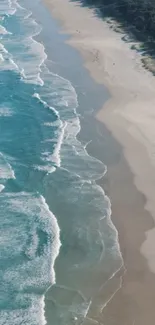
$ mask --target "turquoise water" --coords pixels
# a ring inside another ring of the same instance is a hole
[[[53,299],[55,303],[51,305],[52,315],[51,324],[67,324],[71,314],[77,320],[83,321],[91,304],[93,296],[108,278],[118,270],[122,263],[117,238],[117,233],[110,220],[111,206],[109,199],[95,181],[103,176],[106,171],[106,166],[100,161],[88,155],[85,145],[78,140],[77,136],[80,131],[80,117],[78,111],[78,98],[77,93],[71,82],[47,67],[46,41],[42,43],[34,40],[44,27],[35,20],[32,12],[24,7],[29,2],[1,0],[0,5],[0,208],[0,220],[1,224],[0,241],[0,324],[27,324],[40,325],[46,323],[44,311],[44,295],[53,284]],[[70,292],[74,294],[74,299],[70,297]],[[66,303],[61,301],[62,296]]]

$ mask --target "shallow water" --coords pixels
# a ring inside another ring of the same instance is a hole
[[[44,296],[48,289],[52,286],[50,291],[52,324],[82,323],[86,316],[94,295],[107,280],[120,268],[122,261],[118,244],[117,233],[110,219],[111,205],[103,190],[95,183],[106,173],[106,167],[102,162],[87,154],[86,145],[77,138],[81,128],[80,122],[83,117],[79,105],[78,93],[72,83],[60,74],[60,65],[57,70],[50,65],[46,51],[47,36],[44,42],[40,42],[35,38],[44,27],[35,20],[29,1],[11,1],[5,0],[0,3],[1,22],[0,31],[0,187],[0,216],[1,224],[0,247],[0,324],[45,324],[44,305]],[[33,5],[41,6],[36,0]]]

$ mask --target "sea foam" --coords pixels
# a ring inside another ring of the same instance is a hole
[[[30,324],[45,324],[44,311],[44,293],[50,285],[55,283],[54,263],[60,249],[59,228],[57,221],[54,215],[50,210],[46,202],[44,197],[38,194],[31,194],[23,192],[14,194],[1,192],[0,199],[1,207],[0,218],[1,226],[3,230],[0,241],[0,261],[3,266],[3,272],[0,295],[0,301],[5,302],[6,308],[0,311],[0,324],[14,324],[18,325],[22,322]],[[9,292],[13,292],[10,297]]]
[[[15,175],[13,170],[5,155],[1,152],[0,153],[0,179],[15,179]]]
[[[38,192],[47,190],[41,188],[52,179],[55,187],[57,173],[66,173],[68,177],[64,188],[60,186],[61,182],[61,176],[58,182],[57,192],[61,191],[64,202],[68,202],[75,207],[73,215],[75,217],[76,226],[68,236],[73,236],[73,241],[79,247],[85,250],[88,248],[87,257],[82,263],[83,268],[88,262],[91,270],[92,255],[94,264],[103,259],[104,253],[103,222],[108,219],[109,234],[114,238],[113,243],[113,254],[120,254],[117,233],[110,220],[111,210],[110,201],[95,181],[103,176],[106,171],[106,167],[103,163],[89,155],[85,147],[77,137],[80,131],[80,119],[77,113],[78,101],[76,92],[71,82],[60,76],[49,71],[46,65],[46,55],[44,45],[33,39],[41,31],[41,27],[34,20],[31,12],[23,8],[15,1],[10,1],[7,15],[3,21],[4,27],[1,40],[2,44],[0,49],[3,57],[2,69],[12,69],[21,78],[21,82],[32,88],[28,100],[24,99],[23,103],[37,105],[40,110],[36,115],[37,132],[34,136],[39,134],[39,143],[33,144],[35,154],[40,153],[33,165],[32,157],[28,161],[24,186],[29,186],[29,192],[24,191],[18,192],[19,187],[14,187],[14,193],[9,193],[7,180],[13,179],[12,183],[17,182],[11,164],[11,159],[2,153],[0,157],[0,164],[1,184],[5,180],[5,191],[1,191],[0,198],[1,208],[1,225],[5,230],[1,237],[0,248],[2,255],[2,264],[6,265],[6,259],[9,266],[3,271],[2,291],[2,300],[9,309],[1,311],[0,320],[5,324],[19,324],[23,323],[37,325],[45,324],[44,309],[44,295],[48,287],[56,283],[56,275],[54,269],[55,260],[59,253],[60,245],[60,230],[56,217],[51,211],[54,207],[49,207],[44,196]],[[90,304],[78,305],[78,313],[86,317]],[[31,185],[37,184],[38,179],[44,179],[35,191],[31,189]],[[47,112],[47,118],[39,120],[40,111]],[[71,269],[78,270],[79,266],[74,263]],[[8,26],[15,26],[14,33]],[[14,16],[9,16],[9,12],[15,12]],[[2,107],[2,118],[4,118],[4,107]],[[88,246],[81,244],[82,238]],[[69,308],[73,312],[74,306]],[[4,221],[4,212],[7,217]],[[59,196],[57,200],[60,206]],[[15,94],[16,103],[18,98]],[[6,294],[11,291],[12,295]],[[86,210],[86,203],[89,202]],[[10,108],[8,114],[12,112]]]

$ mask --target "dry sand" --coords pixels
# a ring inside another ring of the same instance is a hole
[[[122,41],[123,33],[117,33],[110,28],[108,23],[98,18],[92,9],[82,7],[78,1],[60,0],[45,0],[53,16],[57,18],[62,25],[62,30],[71,35],[69,44],[77,48],[83,54],[85,65],[96,82],[106,85],[112,97],[97,114],[97,118],[105,124],[123,148],[124,157],[122,156],[118,164],[114,166],[108,166],[108,193],[112,201],[113,220],[119,232],[119,237],[125,264],[127,271],[124,276],[122,286],[104,310],[102,314],[94,318],[103,324],[110,325],[151,325],[155,323],[155,309],[154,305],[155,297],[155,230],[154,226],[155,216],[155,126],[155,77],[142,67],[140,54],[130,48],[131,44]]]

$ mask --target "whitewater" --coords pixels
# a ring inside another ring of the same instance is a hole
[[[71,82],[48,68],[46,62],[48,58],[46,51],[46,45],[37,40],[43,27],[34,18],[28,2],[3,0],[0,4],[0,130],[0,221],[1,225],[0,246],[0,272],[1,276],[0,291],[0,325],[26,324],[41,325],[46,324],[45,307],[45,295],[49,292],[49,288],[53,288],[52,299],[55,303],[51,307],[53,314],[53,324],[67,324],[69,319],[80,321],[86,318],[92,299],[95,290],[99,290],[102,284],[101,278],[97,283],[96,288],[90,286],[89,290],[82,286],[87,273],[91,284],[96,271],[96,264],[101,272],[105,264],[109,279],[121,266],[122,262],[118,241],[118,234],[111,221],[111,203],[101,187],[95,182],[106,174],[106,166],[101,162],[87,153],[87,145],[82,143],[78,138],[81,129],[80,118],[77,112],[79,103],[76,91]],[[62,290],[66,293],[66,306],[61,302]],[[76,293],[76,297],[70,305],[69,292]],[[89,275],[89,270],[93,265],[94,271]]]

